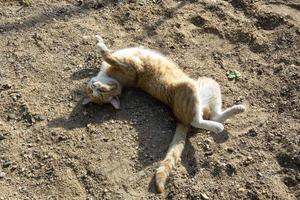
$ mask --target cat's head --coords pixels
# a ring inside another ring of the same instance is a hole
[[[102,105],[103,104],[109,103],[116,109],[120,109],[120,102],[118,97],[121,93],[121,87],[117,80],[112,79],[104,80],[99,79],[95,77],[91,79],[87,85],[86,90],[85,88],[86,97],[83,99],[82,104],[85,105],[91,102]]]

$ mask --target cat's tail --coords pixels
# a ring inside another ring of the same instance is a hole
[[[160,162],[160,165],[156,171],[156,175],[155,175],[157,191],[161,194],[164,190],[166,181],[172,169],[176,167],[176,164],[182,159],[180,159],[182,152],[184,148],[188,130],[189,130],[189,127],[184,125],[180,123],[177,124],[177,125],[175,134],[170,145],[166,156],[164,160]]]

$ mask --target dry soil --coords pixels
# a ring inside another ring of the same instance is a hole
[[[51,0],[11,1],[0,0],[0,199],[6,200],[41,199],[56,200],[127,199],[283,199],[293,200],[300,199],[300,105],[299,101],[300,85],[300,0],[163,0],[99,1]],[[153,176],[159,160],[164,158],[175,128],[175,122],[169,109],[142,91],[131,89],[125,90],[121,98],[122,110],[116,111],[109,105],[104,106],[90,105],[86,107],[81,106],[82,89],[86,82],[99,71],[101,58],[89,36],[100,33],[112,49],[140,45],[158,50],[177,62],[186,73],[195,78],[202,76],[213,77],[221,84],[224,107],[240,102],[248,102],[248,111],[228,121],[225,125],[227,131],[222,135],[214,135],[202,130],[192,130],[182,157],[182,163],[171,175],[164,194],[156,194],[153,182]],[[229,81],[226,76],[228,70],[237,70],[242,74],[238,81]]]

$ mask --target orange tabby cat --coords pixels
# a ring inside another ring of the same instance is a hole
[[[89,103],[90,101],[98,104],[111,103],[116,109],[120,109],[120,102],[118,97],[121,93],[123,87],[138,87],[164,103],[171,108],[177,120],[177,124],[176,131],[165,158],[161,163],[156,172],[156,183],[158,192],[163,192],[168,175],[178,162],[182,153],[184,147],[187,134],[190,126],[201,128],[218,133],[222,132],[224,128],[222,124],[226,119],[244,111],[245,107],[242,105],[235,105],[222,112],[222,106],[221,93],[218,83],[212,79],[204,77],[195,80],[189,77],[173,62],[164,56],[154,51],[142,48],[128,48],[119,50],[112,53],[107,47],[100,36],[96,36],[98,42],[97,45],[104,59],[101,70],[98,75],[92,78],[88,84],[86,92],[88,96],[83,100],[83,104]]]

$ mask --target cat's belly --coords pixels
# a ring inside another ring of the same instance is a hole
[[[152,83],[152,84],[143,85],[139,85],[140,90],[141,89],[152,96],[153,97],[165,104],[169,106],[171,106],[172,102],[173,96],[172,88],[166,85],[161,85],[156,83]]]
[[[197,89],[198,89],[196,84],[192,81],[187,81],[189,82],[184,82],[176,86],[176,88],[174,92],[174,96],[173,103],[172,107],[174,114],[178,120],[182,122],[183,124],[188,125],[192,122],[194,117],[196,113],[196,107],[199,103],[199,97]]]

